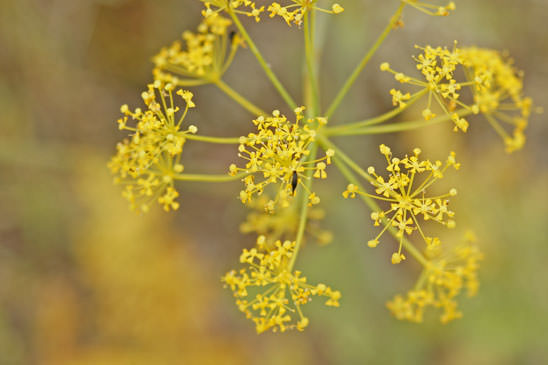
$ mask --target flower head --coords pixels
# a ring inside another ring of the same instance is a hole
[[[174,85],[157,82],[148,86],[148,90],[141,94],[147,108],[143,111],[140,107],[132,112],[126,104],[121,107],[122,116],[118,121],[119,129],[131,132],[130,138],[124,140],[117,145],[117,154],[113,156],[108,165],[112,173],[116,175],[115,183],[124,185],[123,195],[129,202],[132,209],[145,212],[149,210],[150,205],[154,200],[161,204],[166,211],[179,208],[179,204],[175,200],[179,195],[173,184],[174,176],[183,171],[183,166],[180,162],[180,157],[186,140],[185,136],[189,133],[197,133],[197,128],[191,124],[186,130],[182,130],[182,124],[189,109],[195,106],[192,100],[192,93],[181,89],[176,92],[184,101],[186,105],[183,111],[174,104]],[[128,123],[135,124],[129,127]]]
[[[243,171],[249,174],[243,180],[246,188],[240,192],[240,198],[243,203],[249,203],[257,195],[262,195],[267,185],[276,185],[277,189],[274,199],[268,201],[264,208],[272,213],[277,206],[288,207],[291,199],[296,193],[299,186],[306,190],[311,205],[318,204],[320,199],[306,187],[302,180],[309,178],[304,174],[312,169],[314,178],[324,179],[327,177],[326,168],[334,154],[333,150],[328,150],[323,158],[309,160],[312,142],[314,143],[317,129],[325,123],[325,118],[305,119],[303,115],[304,107],[300,107],[295,110],[296,120],[293,124],[286,117],[276,110],[268,117],[260,116],[252,123],[257,127],[258,133],[251,133],[246,137],[242,137],[239,149],[239,156],[247,161],[244,169],[232,164],[229,169],[231,176]]]
[[[339,14],[344,11],[343,7],[337,3],[332,4],[331,9],[320,8],[316,6],[317,0],[291,0],[291,4],[283,6],[277,2],[273,2],[267,9],[270,13],[269,17],[279,16],[283,18],[289,26],[293,23],[299,26],[302,24],[305,14],[309,11],[313,9],[326,13],[335,14]]]
[[[512,61],[505,58],[498,52],[494,50],[472,47],[462,49],[462,57],[467,77],[475,82],[473,90],[474,100],[480,111],[496,131],[503,139],[508,153],[522,148],[525,142],[525,137],[523,132],[527,126],[532,106],[532,99],[523,96],[523,87],[522,74],[513,67]],[[513,129],[509,133],[508,129]]]
[[[423,53],[416,57],[417,68],[422,74],[425,80],[411,77],[391,69],[389,63],[383,63],[380,70],[392,72],[396,80],[402,83],[418,86],[428,93],[428,102],[426,107],[423,111],[423,115],[426,120],[433,119],[436,115],[432,110],[432,101],[436,102],[446,114],[450,116],[455,125],[454,131],[460,130],[467,131],[469,124],[467,120],[455,110],[459,105],[470,112],[477,112],[477,107],[464,104],[460,99],[461,88],[469,84],[455,81],[455,72],[458,65],[462,65],[463,61],[460,49],[455,46],[453,50],[440,47],[435,48],[427,46],[422,49]],[[393,104],[398,105],[402,108],[406,106],[405,102],[422,93],[420,92],[413,95],[393,89],[390,92],[393,98]]]
[[[244,249],[240,257],[240,262],[247,266],[239,271],[233,270],[227,273],[222,279],[226,287],[230,288],[237,299],[236,303],[240,311],[254,321],[258,334],[270,330],[283,332],[290,329],[304,330],[310,321],[303,314],[301,307],[312,300],[312,296],[323,296],[327,298],[326,305],[335,307],[339,306],[340,293],[323,284],[310,285],[300,271],[293,271],[289,266],[289,262],[294,254],[295,242],[287,241],[283,242],[277,241],[274,248],[270,251],[265,251],[255,248],[250,250]]]
[[[381,201],[387,204],[386,210],[374,211],[371,216],[375,226],[383,225],[384,227],[374,239],[368,241],[369,247],[376,247],[379,243],[379,239],[391,226],[397,230],[396,236],[400,239],[399,250],[392,255],[392,263],[397,264],[406,258],[402,253],[402,242],[405,235],[410,235],[417,230],[429,249],[434,250],[439,244],[439,238],[427,236],[419,223],[419,219],[436,222],[450,228],[455,228],[454,213],[449,208],[449,198],[458,194],[455,188],[445,194],[433,196],[427,194],[428,189],[438,180],[444,177],[446,170],[450,167],[457,169],[461,166],[456,162],[454,153],[450,154],[445,163],[420,159],[421,150],[416,147],[413,151],[413,155],[402,158],[393,157],[389,147],[381,144],[380,151],[386,157],[388,177],[386,179],[377,174],[374,167],[369,167],[367,173],[372,176],[371,183],[375,189],[376,196],[360,191],[357,186],[350,184],[342,195],[346,198],[353,198],[358,194],[370,197]]]
[[[196,33],[185,31],[182,36],[183,41],[177,40],[169,47],[163,48],[153,59],[155,67],[153,73],[156,80],[183,86],[193,86],[213,82],[221,77],[230,65],[241,42],[240,37],[236,34],[231,35],[226,31],[232,22],[216,13],[204,19],[199,26]]]
[[[446,48],[428,46],[421,48],[423,52],[415,58],[417,68],[422,74],[424,80],[412,77],[391,69],[388,63],[381,63],[381,70],[391,72],[398,82],[421,87],[422,90],[414,94],[407,93],[394,89],[390,91],[394,105],[403,108],[409,103],[426,94],[428,101],[422,112],[425,121],[437,117],[433,109],[434,101],[454,123],[454,130],[468,131],[469,124],[467,114],[483,114],[494,129],[503,139],[508,153],[520,149],[525,143],[524,132],[531,112],[532,100],[523,96],[523,85],[521,73],[515,70],[511,62],[503,57],[497,51],[472,47],[457,49],[456,44],[452,51]],[[467,103],[464,99],[466,89],[471,97]]]
[[[477,292],[479,285],[477,274],[479,262],[483,259],[483,255],[474,243],[473,235],[468,234],[462,244],[446,248],[444,253],[430,262],[423,271],[415,287],[404,296],[396,295],[393,300],[388,302],[387,306],[396,318],[413,322],[422,322],[426,307],[441,308],[440,322],[445,323],[463,316],[459,310],[455,298],[465,289],[469,297],[474,296]]]
[[[214,16],[223,11],[232,11],[237,14],[245,15],[254,18],[256,22],[260,22],[260,15],[264,10],[264,6],[257,7],[255,1],[247,0],[201,0],[207,8],[201,13],[206,19]]]

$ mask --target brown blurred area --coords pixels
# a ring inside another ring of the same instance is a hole
[[[335,171],[329,182],[318,187],[327,212],[324,226],[334,232],[334,242],[326,247],[308,244],[298,262],[311,281],[324,281],[343,292],[342,307],[334,311],[313,303],[308,308],[311,325],[304,333],[256,335],[251,322],[238,313],[229,291],[223,290],[219,277],[237,264],[240,248],[252,245],[253,238],[237,232],[246,211],[236,199],[239,183],[216,186],[189,183],[181,186],[181,209],[172,215],[156,209],[146,216],[131,213],[105,167],[121,135],[116,126],[120,104],[139,105],[141,91],[151,79],[151,56],[199,22],[199,0],[1,0],[0,5],[0,365],[133,364],[540,364],[548,357],[544,332],[548,325],[548,269],[544,258],[548,256],[548,166],[546,114],[532,116],[524,151],[505,155],[502,143],[489,126],[478,120],[467,134],[455,134],[444,124],[425,131],[374,137],[351,137],[344,145],[365,166],[378,161],[376,147],[380,142],[392,145],[399,154],[419,145],[428,157],[441,158],[452,148],[463,162],[463,170],[450,182],[460,189],[456,204],[459,226],[475,229],[486,257],[480,275],[482,285],[478,298],[463,301],[464,319],[444,327],[433,320],[420,326],[395,321],[384,308],[384,301],[413,283],[416,273],[413,264],[392,267],[388,261],[388,250],[370,250],[364,245],[371,232],[365,207],[339,199],[345,183]],[[332,123],[359,120],[388,110],[392,105],[387,91],[395,85],[390,77],[377,71],[381,61],[390,61],[394,68],[411,69],[415,44],[451,45],[456,38],[462,44],[509,50],[518,68],[525,70],[525,89],[538,106],[546,107],[548,76],[547,0],[457,1],[457,11],[448,18],[430,18],[407,8],[404,28],[391,35],[358,81]],[[327,105],[361,56],[385,25],[399,1],[339,0],[346,12],[321,24],[326,35],[321,74],[323,105]],[[270,63],[293,95],[300,95],[302,42],[300,30],[269,19],[260,24],[244,21]],[[212,86],[193,89],[198,108],[189,116],[205,135],[236,136],[248,133],[250,116]],[[226,76],[226,81],[262,108],[287,110],[248,50],[243,49]],[[184,159],[186,171],[225,173],[235,149],[189,143]]]

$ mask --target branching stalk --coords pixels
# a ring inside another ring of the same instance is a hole
[[[451,115],[445,114],[429,120],[422,119],[410,121],[379,126],[372,126],[359,129],[343,129],[335,130],[326,128],[325,135],[332,136],[364,135],[393,133],[397,132],[408,131],[430,126],[451,120]],[[461,117],[467,116],[472,114],[472,110],[462,109],[457,112],[456,113]]]

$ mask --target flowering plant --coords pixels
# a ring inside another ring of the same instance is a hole
[[[394,108],[378,116],[355,122],[332,124],[333,115],[359,76],[390,33],[403,25],[401,18],[404,9],[417,10],[430,16],[446,16],[455,10],[455,3],[434,4],[416,0],[402,0],[382,33],[360,61],[329,105],[321,105],[318,60],[316,53],[316,18],[322,14],[343,16],[343,6],[332,2],[324,8],[318,0],[289,0],[262,5],[250,0],[203,0],[202,20],[196,32],[184,31],[182,39],[163,49],[154,57],[153,81],[142,95],[146,108],[131,109],[123,104],[118,128],[129,132],[129,137],[117,145],[117,153],[108,164],[117,182],[124,186],[123,194],[134,210],[147,212],[155,201],[167,211],[178,209],[179,182],[198,181],[217,183],[241,180],[243,185],[238,198],[252,211],[241,228],[243,232],[257,232],[256,246],[243,251],[240,257],[241,269],[232,270],[222,277],[223,284],[233,292],[238,309],[254,322],[257,332],[303,330],[310,322],[301,308],[315,296],[325,296],[327,306],[338,308],[342,293],[324,284],[309,284],[306,278],[295,266],[306,237],[313,236],[325,244],[331,240],[331,234],[314,227],[321,220],[316,209],[322,199],[314,190],[314,182],[326,179],[333,163],[349,183],[338,191],[343,198],[360,198],[370,209],[373,226],[382,227],[376,235],[365,242],[371,248],[377,247],[386,232],[394,236],[397,243],[390,260],[395,265],[412,258],[424,267],[415,286],[406,295],[396,295],[386,306],[398,319],[421,322],[426,308],[439,308],[442,323],[461,317],[455,298],[465,289],[471,297],[478,288],[477,272],[482,255],[470,231],[461,242],[451,242],[431,232],[425,222],[434,222],[447,229],[456,229],[456,213],[449,208],[449,201],[457,195],[457,188],[451,188],[443,194],[431,193],[432,186],[461,166],[452,150],[445,161],[423,159],[421,148],[414,148],[410,154],[395,157],[389,147],[383,144],[379,148],[387,163],[385,174],[374,167],[363,168],[333,140],[345,136],[364,136],[407,131],[446,122],[451,123],[455,132],[465,133],[484,118],[502,138],[507,152],[519,150],[525,143],[524,131],[531,113],[532,101],[523,95],[522,73],[516,70],[509,58],[494,50],[471,47],[417,47],[419,54],[413,57],[419,76],[408,75],[393,69],[387,61],[380,65],[380,71],[390,72],[405,89],[389,89]],[[303,31],[306,69],[303,101],[297,103],[280,81],[241,22],[241,17],[250,17],[258,22],[277,17]],[[195,105],[190,88],[212,83],[250,113],[248,134],[240,137],[216,137],[200,135],[196,126],[185,124],[185,117]],[[223,76],[231,64],[237,51],[245,47],[254,55],[268,79],[295,115],[287,116],[279,112],[284,106],[269,105],[268,112],[254,104],[223,81]],[[188,142],[237,145],[236,159],[223,174],[192,174],[184,171],[183,146]],[[422,119],[400,122],[395,119],[413,104],[422,105]]]

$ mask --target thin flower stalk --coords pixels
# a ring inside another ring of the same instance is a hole
[[[327,128],[323,131],[326,136],[352,136],[363,135],[386,134],[413,130],[428,127],[445,122],[452,121],[452,115],[441,115],[435,117],[432,119],[427,121],[423,119],[389,124],[380,126],[378,125],[372,125],[367,127],[343,129]],[[456,112],[459,117],[465,117],[472,114],[474,112],[463,109]]]
[[[313,115],[319,115],[319,109],[320,97],[319,84],[317,79],[315,63],[314,46],[314,34],[311,30],[311,25],[309,12],[306,12],[304,16],[304,32],[305,54],[307,69],[307,76],[312,94],[312,105],[310,109]]]

